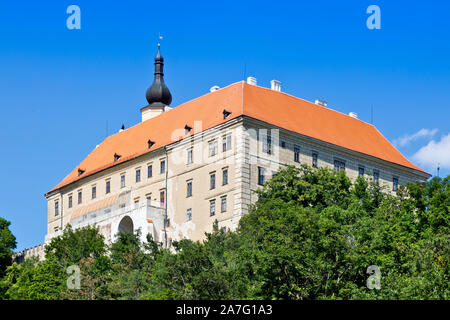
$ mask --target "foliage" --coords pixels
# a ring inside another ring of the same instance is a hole
[[[353,182],[343,173],[323,168],[317,169],[302,166],[284,168],[257,191],[258,201],[250,207],[249,213],[240,220],[238,229],[232,232],[220,230],[217,221],[201,243],[185,239],[173,243],[173,248],[165,249],[150,238],[142,243],[140,231],[119,234],[109,248],[95,226],[73,230],[69,226],[60,237],[54,238],[46,248],[46,258],[41,262],[29,258],[23,263],[9,266],[0,282],[0,299],[450,299],[450,176],[444,179],[434,178],[424,184],[410,183],[400,187],[396,194],[360,177]],[[75,264],[81,269],[81,287],[75,290],[66,287],[67,267]],[[379,289],[368,286],[368,280],[372,275],[367,272],[369,266],[377,266],[381,273]],[[9,236],[9,247],[15,245],[15,239]]]
[[[46,258],[55,260],[63,267],[79,263],[81,259],[90,257],[94,259],[105,254],[106,248],[103,236],[98,232],[98,228],[91,226],[78,229],[74,231],[70,225],[68,225],[61,236],[53,238],[45,248]]]
[[[16,239],[9,229],[10,222],[0,217],[0,279],[4,274],[7,266],[11,265],[11,261],[13,252],[12,250],[16,248]]]

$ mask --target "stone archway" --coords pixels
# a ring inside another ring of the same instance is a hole
[[[120,233],[125,232],[133,233],[134,229],[133,221],[132,220],[129,216],[124,216],[126,217],[123,217],[119,224],[118,228],[118,232]]]

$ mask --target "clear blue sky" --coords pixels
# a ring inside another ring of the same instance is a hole
[[[165,60],[166,82],[171,90],[175,106],[206,93],[212,85],[224,86],[244,79],[244,74],[257,77],[259,85],[268,86],[271,79],[282,80],[283,91],[311,101],[317,98],[326,100],[329,106],[343,112],[355,111],[363,121],[371,122],[371,104],[374,110],[374,125],[410,159],[432,174],[436,174],[436,161],[441,162],[441,175],[450,174],[450,18],[450,5],[448,1],[218,1],[76,1],[3,1],[0,10],[0,101],[2,120],[0,133],[1,149],[0,216],[10,220],[20,249],[41,243],[46,233],[46,204],[44,193],[53,187],[75,167],[106,135],[117,131],[123,122],[127,127],[140,122],[140,107],[145,105],[145,92],[153,77],[153,65],[158,33],[163,34],[162,51]],[[68,30],[66,26],[66,9],[71,3],[81,7],[81,30]],[[366,26],[366,7],[376,3],[381,9],[381,30],[369,30]]]

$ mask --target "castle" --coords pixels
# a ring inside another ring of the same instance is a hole
[[[248,212],[248,205],[256,201],[255,191],[283,165],[299,165],[305,163],[313,167],[326,167],[344,171],[352,180],[361,175],[388,187],[394,193],[399,185],[407,182],[426,181],[430,175],[406,159],[374,126],[359,119],[355,113],[344,114],[331,109],[322,101],[308,102],[281,91],[281,82],[272,79],[270,88],[259,87],[255,78],[251,77],[223,88],[213,87],[204,95],[175,107],[170,107],[172,96],[164,81],[164,61],[158,44],[153,85],[146,92],[147,105],[141,108],[142,122],[108,137],[99,145],[67,176],[57,185],[45,194],[48,204],[46,242],[60,234],[68,223],[75,228],[95,224],[108,242],[114,241],[118,232],[141,230],[142,241],[148,234],[167,247],[172,241],[184,238],[202,240],[205,232],[210,232],[214,221],[218,220],[219,228],[235,230],[240,218]]]

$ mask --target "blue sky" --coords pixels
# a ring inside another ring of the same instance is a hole
[[[123,123],[128,127],[141,121],[139,109],[145,105],[145,92],[153,79],[153,58],[156,52],[157,35],[161,31],[166,83],[173,94],[172,107],[204,94],[214,85],[224,86],[242,80],[246,76],[256,76],[259,85],[270,86],[270,79],[282,80],[282,91],[312,101],[319,98],[327,101],[330,107],[345,113],[357,112],[361,120],[370,122],[372,105],[374,125],[408,158],[432,174],[436,174],[437,161],[441,162],[441,176],[450,174],[450,36],[449,3],[444,1],[245,1],[75,1],[2,2],[0,10],[0,88],[2,120],[0,133],[1,155],[0,216],[10,220],[20,249],[43,242],[46,231],[46,203],[44,194],[70,172],[106,135],[116,132]],[[70,30],[66,28],[67,6],[77,4],[81,10],[81,30]],[[366,8],[373,3],[381,8],[381,30],[368,30]]]

